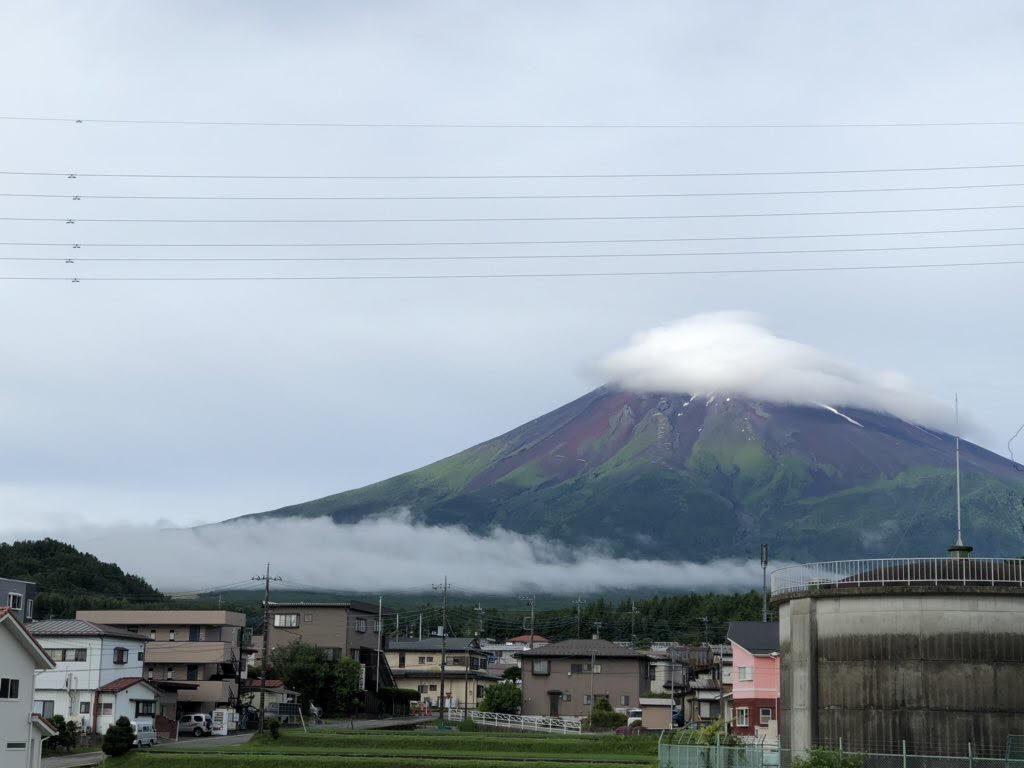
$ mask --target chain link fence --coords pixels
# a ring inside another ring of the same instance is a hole
[[[902,753],[860,752],[830,750],[828,764],[834,768],[1024,768],[1024,736],[1011,737],[1004,757],[979,757],[971,755],[950,756],[946,755],[917,755]],[[704,746],[663,743],[659,743],[659,768],[790,768],[794,757],[803,757],[785,749],[776,749],[757,746]]]

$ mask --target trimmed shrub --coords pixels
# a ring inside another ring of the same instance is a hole
[[[106,754],[112,757],[116,757],[125,754],[132,749],[135,736],[127,717],[121,715],[115,723],[109,726],[104,736],[101,749]]]

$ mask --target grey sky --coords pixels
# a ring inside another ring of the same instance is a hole
[[[1023,266],[951,271],[450,281],[183,283],[0,282],[0,524],[51,527],[77,522],[209,521],[271,508],[358,486],[437,459],[531,419],[597,385],[587,366],[640,331],[700,312],[743,309],[761,313],[772,330],[868,370],[899,370],[932,397],[949,400],[956,389],[979,431],[970,436],[999,452],[1024,417],[1020,330]],[[204,120],[422,122],[892,122],[1021,120],[1024,8],[1020,3],[529,3],[131,3],[6,3],[0,11],[0,111],[7,115]],[[791,130],[449,130],[67,125],[0,121],[0,170],[316,175],[557,174],[954,166],[1024,162],[1024,127]],[[0,221],[3,242],[281,242],[659,238],[876,232],[1024,226],[1020,209],[938,213],[636,221],[289,225],[103,224]],[[0,199],[2,216],[108,218],[375,218],[645,215],[950,207],[1024,204],[1024,187],[999,189],[734,198],[371,202],[233,202]],[[365,182],[263,182],[0,177],[2,192],[180,195],[515,194],[793,190],[1024,182],[1024,169],[955,172],[685,179]],[[0,275],[303,275],[599,271],[1011,259],[1021,247],[921,252],[544,260],[518,262],[114,264],[0,262]],[[619,253],[1024,242],[1024,231],[951,235],[693,243],[346,249],[364,255]],[[0,246],[0,255],[288,256],[289,250],[32,249]],[[340,250],[303,249],[303,255],[340,255]]]

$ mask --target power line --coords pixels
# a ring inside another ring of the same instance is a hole
[[[215,201],[371,201],[394,202],[401,201],[522,200],[585,199],[637,199],[766,196],[865,193],[883,193],[1014,188],[1024,186],[1024,182],[980,184],[860,188],[843,188],[803,190],[643,193],[567,194],[481,195],[303,195],[296,196],[164,195],[21,193],[0,192],[0,197],[26,199],[101,200]]]
[[[957,244],[910,246],[856,247],[849,248],[723,251],[663,252],[576,254],[485,254],[400,256],[388,255],[333,256],[209,257],[160,257],[128,256],[122,257],[0,256],[0,261],[54,262],[76,263],[81,262],[210,263],[307,262],[378,262],[477,261],[624,258],[709,256],[795,255],[903,251],[917,251],[986,248],[1024,247],[1024,242],[1005,243]]]
[[[163,243],[143,242],[129,243],[107,242],[37,242],[15,241],[0,242],[0,246],[74,248],[287,248],[398,247],[481,246],[500,245],[568,245],[690,242],[712,242],[793,239],[811,239],[853,237],[877,237],[1022,231],[1024,227],[987,227],[983,228],[940,229],[901,231],[847,233],[763,235],[654,238],[599,239],[451,241],[375,242],[323,242],[319,243],[303,242],[298,243],[264,242],[240,243]]]
[[[415,218],[273,219],[267,218],[245,219],[141,218],[19,217],[0,217],[0,221],[37,222],[74,224],[79,223],[138,223],[161,224],[276,224],[441,223],[508,222],[667,220],[753,218],[918,213],[1024,209],[1024,204],[1006,204],[1004,205],[964,206],[932,208],[882,209],[817,211],[689,214],[623,215],[534,217],[491,217]]]
[[[178,174],[143,172],[19,171],[0,170],[0,175],[13,176],[62,177],[69,179],[90,178],[165,179],[279,180],[511,180],[534,179],[610,179],[633,178],[690,178],[811,175],[985,170],[1024,168],[1024,163],[867,168],[855,169],[820,169],[765,171],[700,171],[678,172],[618,172],[575,174],[481,174],[459,175],[448,174],[418,175],[292,175]]]
[[[11,122],[41,122],[71,124],[154,126],[249,127],[292,128],[401,129],[447,129],[470,130],[484,129],[515,130],[589,129],[604,130],[685,130],[729,129],[744,130],[888,128],[1014,127],[1024,125],[1024,120],[968,121],[848,122],[824,123],[802,122],[579,122],[472,122],[450,121],[421,122],[305,121],[201,120],[181,120],[126,118],[77,118],[73,117],[8,115],[0,116],[0,120]]]
[[[289,275],[265,276],[153,276],[119,277],[0,276],[0,281],[127,282],[263,282],[286,281],[387,281],[399,280],[516,279],[596,277],[700,276],[707,275],[840,272],[859,271],[882,271],[1024,265],[1023,260],[872,265],[836,265],[813,267],[761,267],[730,269],[597,272],[467,274],[364,275],[293,276]]]

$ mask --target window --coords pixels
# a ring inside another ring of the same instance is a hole
[[[202,627],[192,625],[194,626],[189,626],[189,642],[197,642],[203,639]]]
[[[313,620],[313,615],[311,614],[304,614],[303,619],[304,623],[311,623]]]
[[[137,661],[143,661],[144,659],[144,651],[140,649],[137,653]]]
[[[483,685],[478,684],[476,687],[476,697],[479,701],[484,695],[484,690],[485,690]]]
[[[54,700],[37,700],[33,702],[33,712],[39,714],[45,718],[49,718],[53,716],[54,710]]]
[[[116,647],[118,648],[114,648],[113,657],[113,664],[126,664],[128,660],[128,649],[126,648]]]
[[[280,628],[294,628],[299,626],[299,614],[275,614],[273,618],[273,626]]]
[[[749,709],[746,707],[736,708],[736,726],[749,726]]]
[[[753,667],[738,667],[738,681],[753,681]]]
[[[761,725],[767,725],[772,719],[772,709],[769,707],[761,707],[759,711],[759,717]]]
[[[138,633],[139,629],[137,626],[130,626],[126,627],[127,632]]]
[[[168,630],[168,640],[172,642],[175,641],[175,628],[174,630],[173,628]]]
[[[135,710],[136,716],[155,716],[155,701],[137,701]]]
[[[147,676],[149,680],[152,680],[154,675],[154,669],[153,667],[149,667],[147,671]]]
[[[601,673],[601,664],[580,663],[570,665],[570,673],[573,674],[589,673],[592,671],[596,674]]]
[[[590,694],[585,694],[584,697],[584,704],[587,705],[591,705],[592,703],[592,698]]]
[[[150,640],[155,640],[156,638],[156,631],[153,627],[149,630],[149,634]]]
[[[169,666],[167,667],[166,668],[166,672],[165,672],[167,681],[168,680],[172,680],[173,678],[173,671],[174,673],[173,667]]]
[[[399,668],[404,668],[406,664],[406,657],[405,652],[399,652],[398,659],[398,664]]]
[[[357,618],[355,622],[355,631],[360,632],[367,632],[367,622],[365,618]]]
[[[436,691],[437,689],[437,685],[435,684],[430,684],[429,687],[429,691]]]
[[[100,704],[101,708],[101,715],[109,715],[113,713],[113,702],[104,702]]]
[[[549,660],[533,660],[531,669],[533,675],[546,675],[550,674],[550,664]]]
[[[14,610],[20,610],[23,606],[23,596],[19,593],[12,593],[14,592],[8,594],[8,607]]]
[[[198,665],[193,664],[189,664],[186,668],[186,680],[191,681],[197,681],[199,678],[199,670]]]
[[[90,706],[91,702],[87,701],[81,701],[79,705],[79,714],[90,714]]]
[[[6,742],[6,749],[12,751],[24,751],[27,747],[27,742]]]
[[[627,695],[621,695],[620,698],[620,706],[628,706],[630,702],[629,701],[629,696]]]
[[[25,619],[33,619],[34,604],[34,600],[29,598],[26,602]]]
[[[460,666],[465,666],[465,661],[464,657],[460,656],[455,656],[451,658],[449,663],[453,665]]]
[[[431,656],[420,656],[418,659],[418,663],[421,665],[429,663],[433,663],[435,657]]]
[[[380,621],[374,618],[373,623],[373,630],[371,630],[375,633],[379,633],[380,631]]]
[[[19,679],[11,678],[0,678],[0,699],[17,699],[19,692]]]
[[[426,684],[422,684],[417,686],[417,688],[418,692],[423,693],[429,692],[428,691],[428,687]]]

